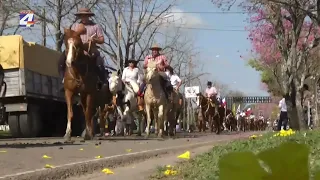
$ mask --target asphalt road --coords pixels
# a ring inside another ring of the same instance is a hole
[[[21,173],[37,171],[42,170],[47,163],[53,166],[59,166],[61,167],[71,163],[76,163],[83,162],[95,159],[96,156],[105,157],[120,156],[125,154],[152,150],[171,147],[181,146],[203,142],[212,141],[220,142],[225,141],[247,137],[254,132],[248,132],[246,133],[239,133],[216,135],[207,133],[207,134],[199,136],[173,139],[159,140],[137,140],[133,138],[130,140],[126,139],[104,140],[99,140],[80,142],[80,139],[76,139],[75,143],[71,144],[64,144],[62,139],[47,139],[49,140],[40,139],[8,141],[4,140],[0,140],[0,179],[9,176]],[[52,158],[45,159],[41,156],[46,155]]]

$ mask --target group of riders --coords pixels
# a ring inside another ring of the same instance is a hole
[[[108,72],[105,68],[103,59],[99,51],[97,44],[103,44],[105,41],[102,28],[99,24],[97,24],[90,19],[92,17],[96,15],[87,8],[82,8],[75,15],[80,21],[74,24],[71,29],[75,31],[84,31],[85,33],[80,35],[83,44],[85,45],[90,43],[91,46],[90,53],[86,51],[84,53],[92,57],[92,60],[96,62],[96,72],[99,78],[99,82],[100,86],[103,84],[108,83]],[[171,93],[174,89],[177,93],[182,84],[182,81],[178,75],[174,73],[173,68],[169,64],[165,55],[159,53],[163,49],[155,44],[149,49],[153,52],[145,58],[143,68],[146,69],[150,61],[155,61],[157,65],[157,70],[162,78],[162,87],[164,87],[164,90],[168,99],[170,99]],[[142,73],[137,66],[138,61],[132,59],[127,61],[127,67],[124,68],[122,74],[122,81],[125,83],[134,82],[141,85],[138,94],[138,100],[139,110],[143,110],[143,103],[142,99],[143,95],[146,85],[143,79]],[[62,79],[62,84],[64,81],[64,77],[66,66],[66,62],[67,56],[65,50],[61,55],[59,62],[59,73]],[[208,87],[205,92],[207,96],[212,98],[217,96],[218,93],[216,88],[212,86],[212,82],[208,81]]]
[[[172,102],[173,94],[178,94],[180,107],[182,104],[182,96],[179,90],[182,84],[182,80],[178,75],[174,73],[174,69],[169,64],[165,55],[160,54],[162,48],[154,44],[150,49],[151,50],[151,54],[145,57],[143,66],[144,74],[137,66],[138,61],[133,59],[127,60],[127,67],[123,68],[122,74],[118,73],[121,77],[122,83],[130,86],[130,83],[134,83],[141,86],[135,96],[137,99],[138,111],[144,111],[144,101],[143,99],[146,88],[146,81],[143,75],[146,74],[149,64],[156,64],[156,70],[160,78],[160,83],[167,99]],[[90,62],[95,63],[94,67],[94,71],[98,77],[97,85],[98,89],[107,86],[108,88],[112,78],[109,78],[109,72],[105,68],[104,61],[99,51],[99,45],[103,44],[105,40],[101,26],[90,19],[92,17],[96,15],[87,8],[82,8],[75,15],[78,21],[78,22],[72,25],[71,30],[80,36],[84,48],[85,47],[89,47],[87,52],[83,47],[84,52],[80,53],[90,57]],[[68,49],[63,52],[59,60],[58,68],[60,76],[63,78],[62,82],[65,86],[64,77],[68,74],[73,74],[70,72],[66,72],[66,69],[70,70],[72,62],[71,58],[79,53],[75,47],[76,43],[73,39],[70,34],[66,34],[65,44],[69,44]],[[213,103],[217,105],[221,104],[221,99],[217,90],[209,80],[205,93],[205,97]],[[66,135],[70,133],[69,123],[68,125]],[[69,116],[67,122],[71,121]],[[81,99],[87,99],[86,97]]]

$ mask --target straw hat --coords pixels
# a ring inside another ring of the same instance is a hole
[[[148,49],[152,50],[162,50],[162,48],[156,44],[155,44]]]
[[[75,12],[75,16],[85,15],[90,16],[95,16],[95,14],[91,12],[89,8],[83,8],[79,9],[79,10],[76,14]]]

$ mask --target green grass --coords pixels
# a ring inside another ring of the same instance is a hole
[[[231,142],[227,144],[216,147],[213,148],[210,152],[197,156],[189,161],[178,164],[175,168],[179,173],[175,176],[165,176],[163,173],[166,167],[159,167],[155,173],[155,174],[150,177],[152,179],[171,180],[175,179],[180,180],[182,179],[187,180],[218,180],[219,175],[219,171],[218,166],[219,158],[228,153],[233,152],[251,151],[255,153],[277,146],[284,142],[292,141],[309,145],[310,149],[310,159],[309,157],[310,169],[312,174],[316,171],[320,171],[320,131],[310,131],[304,136],[305,132],[297,133],[293,135],[285,137],[273,137],[273,134],[269,134],[253,139],[243,141],[240,140]]]

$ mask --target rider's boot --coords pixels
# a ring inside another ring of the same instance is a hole
[[[102,85],[106,82],[105,78],[106,80],[105,76],[104,67],[99,67],[101,66],[97,67],[97,73],[100,80],[97,85],[98,85],[98,86],[99,91],[102,87]]]

